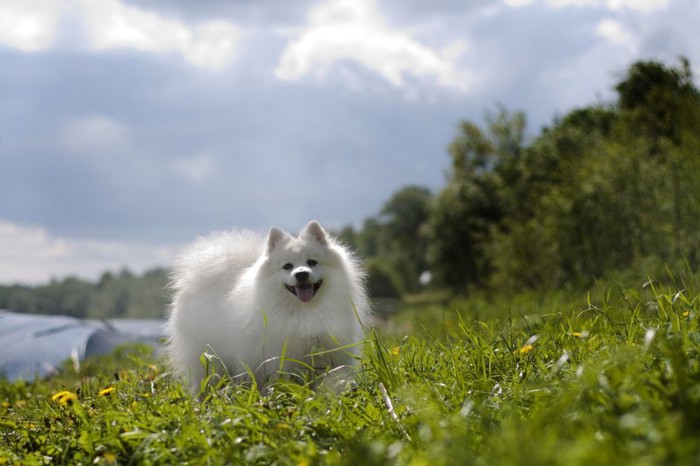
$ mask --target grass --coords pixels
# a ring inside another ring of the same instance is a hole
[[[34,383],[0,381],[0,464],[276,464],[289,465],[335,464],[488,465],[637,465],[698,464],[700,460],[700,296],[684,286],[662,289],[649,285],[642,289],[606,288],[587,297],[556,293],[547,298],[477,298],[436,307],[423,303],[393,317],[390,330],[371,332],[353,383],[340,391],[281,381],[262,394],[255,386],[220,386],[201,402],[193,399],[158,361],[139,348],[126,348],[114,357],[92,360],[76,374],[67,369],[61,376]],[[406,329],[409,321],[413,331],[407,336],[395,329]]]

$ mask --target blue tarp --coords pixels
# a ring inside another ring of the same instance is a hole
[[[28,381],[54,374],[67,359],[72,359],[76,364],[88,357],[110,353],[119,345],[132,342],[139,342],[149,344],[159,351],[164,331],[164,320],[119,319],[107,321],[80,319],[68,316],[32,315],[0,310],[0,376],[13,380],[21,378]]]

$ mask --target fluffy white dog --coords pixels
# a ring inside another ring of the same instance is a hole
[[[201,359],[203,353],[210,353],[211,366],[216,372],[247,380],[252,376],[261,385],[282,375],[354,364],[363,336],[363,327],[369,315],[369,303],[364,287],[364,277],[357,258],[328,234],[317,221],[311,221],[297,238],[277,228],[271,230],[266,240],[249,231],[236,231],[214,234],[200,239],[186,249],[176,261],[172,271],[171,284],[174,294],[167,328],[169,357],[175,370],[189,382],[193,391],[199,391],[202,379],[207,375]]]

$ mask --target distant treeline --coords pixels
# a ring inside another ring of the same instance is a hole
[[[364,256],[372,295],[392,297],[421,290],[430,277],[430,286],[462,293],[475,289],[515,290],[585,286],[597,278],[629,269],[652,274],[663,271],[666,264],[697,270],[700,259],[700,92],[694,83],[690,64],[683,57],[675,67],[651,60],[632,64],[615,87],[616,101],[579,108],[559,117],[533,137],[527,135],[525,114],[500,107],[485,114],[485,125],[463,120],[448,148],[451,164],[445,186],[435,194],[423,187],[408,186],[395,193],[376,215],[367,219],[359,230],[349,226],[336,233]],[[166,271],[156,269],[138,278],[126,271],[116,276],[106,273],[96,285],[72,278],[40,287],[0,287],[0,308],[11,308],[26,312],[57,313],[95,317],[157,317],[163,314],[168,300]]]
[[[435,195],[425,188],[411,186],[398,191],[375,217],[367,219],[359,232],[348,226],[340,235],[369,259],[368,265],[380,295],[419,290],[419,277],[424,270],[431,270],[435,285],[461,292],[476,288],[509,290],[586,285],[596,278],[619,271],[656,272],[668,264],[696,270],[700,259],[700,93],[694,83],[690,63],[683,57],[675,67],[655,61],[642,61],[632,64],[615,87],[617,100],[577,109],[557,118],[534,137],[527,137],[525,114],[500,108],[486,114],[485,125],[463,120],[448,150],[451,161],[446,186]]]
[[[61,281],[55,280],[46,285],[38,286],[15,285],[9,286],[0,286],[0,309],[9,309],[20,312],[43,314],[56,314],[94,318],[159,318],[164,316],[169,298],[167,287],[167,271],[163,269],[155,269],[138,276],[125,269],[117,274],[105,272],[97,283],[90,282],[75,278],[67,278]]]

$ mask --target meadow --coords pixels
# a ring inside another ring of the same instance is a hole
[[[333,464],[484,465],[655,465],[700,463],[700,291],[694,278],[665,285],[651,281],[628,289],[617,283],[601,284],[590,292],[563,291],[540,295],[496,296],[480,295],[461,300],[413,299],[368,331],[365,351],[352,381],[330,383],[281,381],[262,391],[257,386],[220,384],[197,400],[174,379],[162,362],[140,347],[124,348],[112,357],[87,361],[77,373],[68,366],[60,376],[32,383],[0,381],[0,464],[270,464],[293,465]]]

